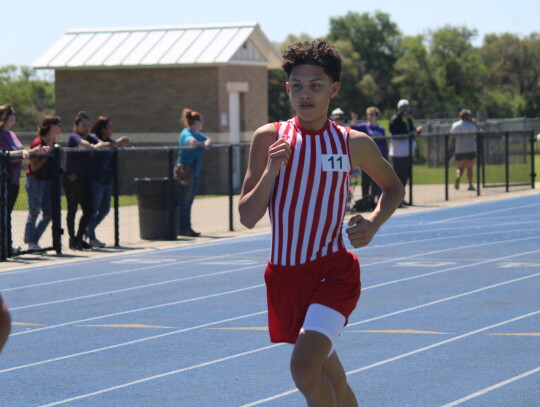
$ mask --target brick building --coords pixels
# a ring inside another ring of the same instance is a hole
[[[205,118],[205,133],[218,142],[236,142],[245,140],[247,135],[268,120],[268,103],[267,70],[280,67],[281,57],[256,23],[245,24],[82,30],[70,30],[62,37],[34,63],[34,68],[55,69],[56,113],[61,116],[67,125],[79,110],[85,110],[92,119],[100,115],[112,116],[115,127],[115,136],[129,134],[135,145],[177,145],[181,126],[179,119],[183,108],[188,107],[202,113]],[[236,174],[235,185],[239,184]]]

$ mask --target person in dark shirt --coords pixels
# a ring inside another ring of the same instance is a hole
[[[367,134],[373,138],[381,153],[384,159],[388,160],[388,145],[385,136],[385,129],[377,123],[380,116],[380,112],[378,108],[374,107],[367,107],[366,112],[367,122],[357,123],[358,119],[358,115],[351,111],[351,128]],[[362,196],[365,197],[370,195],[374,198],[379,197],[382,192],[380,188],[369,176],[366,172],[362,171],[361,173],[362,177]]]
[[[111,150],[102,149],[94,153],[92,169],[90,175],[92,182],[93,204],[93,214],[86,229],[86,235],[91,246],[100,248],[106,245],[96,237],[95,230],[97,227],[110,211],[111,191],[110,186],[113,174],[113,154]],[[90,132],[94,134],[104,143],[109,143],[111,147],[122,147],[128,144],[130,140],[128,136],[121,137],[116,140],[112,140],[113,124],[109,116],[100,116],[94,123]]]
[[[416,145],[414,138],[421,132],[422,127],[415,128],[412,120],[410,116],[410,106],[409,101],[405,99],[401,99],[397,105],[397,114],[391,118],[389,125],[389,129],[392,136],[389,156],[392,157],[392,164],[396,173],[405,188],[410,175],[413,155]],[[404,207],[405,201],[399,206]],[[413,137],[412,142],[409,138]]]
[[[29,156],[29,152],[24,149],[15,132],[11,131],[11,129],[16,122],[16,112],[9,103],[8,105],[0,106],[0,150],[5,151],[9,151],[10,156],[9,169],[10,173],[9,200],[9,210],[10,214],[13,209],[19,193],[19,187],[22,165],[22,159],[27,159]]]
[[[76,116],[74,122],[74,129],[68,138],[68,147],[76,148],[88,151],[80,152],[71,151],[66,154],[66,166],[62,181],[68,206],[66,219],[69,237],[69,248],[75,250],[89,249],[93,247],[83,239],[84,232],[93,214],[92,185],[90,175],[92,158],[92,149],[103,147],[107,147],[111,144],[102,141],[96,136],[90,133],[91,127],[91,123],[89,118],[85,112],[81,111]],[[75,234],[75,217],[79,204],[82,210],[82,215],[79,221],[77,232]]]
[[[20,181],[22,166],[22,160],[27,160],[30,154],[42,150],[39,146],[29,151],[24,149],[16,134],[10,129],[16,124],[16,113],[12,106],[8,104],[0,107],[0,151],[9,152],[9,188],[7,192],[8,198],[8,210],[10,215],[13,210],[20,190]],[[9,244],[11,247],[11,255],[17,255],[20,251],[20,247],[11,246],[11,231],[9,231]]]

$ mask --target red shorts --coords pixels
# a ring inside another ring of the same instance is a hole
[[[347,319],[355,308],[360,296],[361,285],[360,280],[360,268],[357,257],[352,253],[344,250],[298,266],[278,266],[269,262],[265,271],[265,278],[267,289],[268,315],[270,336],[271,342],[280,342],[295,343],[303,323],[309,305],[316,303],[329,307],[339,312]]]

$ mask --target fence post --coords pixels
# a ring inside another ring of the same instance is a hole
[[[51,190],[52,222],[52,232],[53,248],[58,256],[62,254],[62,238],[63,230],[61,226],[61,177],[62,173],[61,162],[61,150],[60,146],[56,144],[53,150],[53,168],[51,180]]]
[[[537,174],[535,172],[535,134],[534,130],[531,130],[530,137],[531,158],[531,171],[530,175],[531,179],[531,188],[534,189],[535,187],[535,178]]]
[[[449,201],[449,163],[450,159],[449,152],[449,138],[448,134],[445,134],[444,138],[445,164],[445,201]]]
[[[8,169],[9,161],[7,158],[6,152],[0,152],[1,168],[1,181],[0,188],[1,188],[0,203],[0,260],[5,261],[9,255],[8,244],[8,235],[7,231],[8,223],[7,221],[9,212],[8,207],[8,192],[9,186]]]
[[[483,176],[484,162],[483,139],[483,135],[480,131],[476,134],[477,154],[477,158],[476,163],[477,169],[476,174],[477,172],[477,196],[480,196],[481,174],[481,170]],[[485,177],[482,178],[485,179]]]
[[[508,131],[504,133],[505,149],[505,176],[506,192],[509,192],[509,133]]]
[[[413,163],[414,157],[412,148],[413,144],[413,137],[410,133],[408,138],[409,150],[409,201],[409,205],[412,206],[413,204]]]
[[[112,164],[113,180],[112,184],[113,190],[114,221],[114,243],[115,247],[120,247],[120,240],[119,233],[120,235],[119,220],[119,177],[118,154],[118,149],[114,147],[112,158]]]
[[[6,177],[6,195],[6,219],[5,223],[6,227],[6,237],[7,253],[7,257],[11,257],[15,254],[13,252],[12,235],[12,211],[10,210],[11,202],[11,193],[12,195],[10,179],[11,178],[10,157],[10,152],[6,151],[5,159]]]
[[[234,169],[233,160],[233,145],[231,144],[228,149],[229,161],[228,159],[229,168],[229,172],[228,176],[229,180],[229,217],[229,230],[234,231],[233,207],[233,192],[234,194],[233,185],[233,167]]]
[[[175,183],[175,179],[173,178],[174,166],[175,166],[173,152],[174,154],[174,149],[170,148],[168,152],[168,182],[171,202],[170,203],[170,215],[169,236],[171,240],[175,240],[177,236],[178,232],[178,222],[174,221],[178,210],[176,204]]]

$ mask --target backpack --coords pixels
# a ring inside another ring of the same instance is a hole
[[[368,195],[358,200],[357,200],[353,206],[353,211],[358,212],[366,212],[371,211],[375,209],[376,205],[375,201],[372,195]]]

